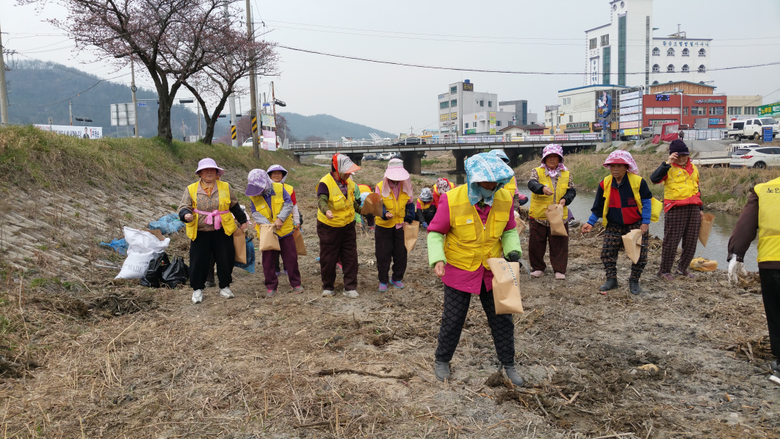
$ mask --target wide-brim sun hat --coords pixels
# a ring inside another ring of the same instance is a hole
[[[561,144],[548,144],[543,150],[541,161],[543,165],[547,156],[554,154],[559,156],[560,164],[564,162],[563,150]]]
[[[410,175],[407,170],[404,169],[403,165],[403,161],[399,159],[393,159],[389,161],[387,169],[384,176],[386,179],[394,181],[403,181],[409,179]]]
[[[265,171],[261,169],[254,169],[249,172],[247,180],[247,187],[245,191],[245,195],[250,196],[258,196],[263,194],[267,189],[273,185],[273,182]]]
[[[224,170],[218,166],[214,159],[210,158],[204,158],[199,161],[197,170],[195,172],[196,176],[201,171],[205,169],[216,169],[218,177],[224,175]]]
[[[332,169],[341,174],[351,174],[361,169],[361,168],[354,163],[348,155],[336,153],[332,158],[332,162],[331,165]]]
[[[638,168],[635,161],[632,156],[628,151],[620,150],[616,150],[611,153],[607,158],[603,164],[604,168],[609,168],[609,164],[623,164],[628,166],[628,171],[634,174],[638,174]]]

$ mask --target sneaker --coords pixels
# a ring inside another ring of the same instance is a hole
[[[234,295],[230,289],[228,288],[230,287],[225,287],[220,290],[220,295],[224,298],[229,299],[234,297]]]
[[[332,290],[323,290],[322,295],[322,297],[331,297],[334,295],[334,291]]]
[[[356,290],[352,290],[346,291],[346,289],[343,293],[344,296],[351,298],[356,298],[360,295],[359,294]]]
[[[505,365],[504,370],[507,376],[514,385],[519,387],[523,386],[524,381],[519,375],[516,370],[514,365]]]
[[[379,282],[381,283],[379,283],[378,291],[382,292],[386,292],[388,289],[388,284]]]
[[[673,281],[674,279],[673,275],[670,273],[659,273],[658,276],[667,281]]]
[[[304,290],[302,286],[298,286],[293,288],[293,293],[298,294],[303,293]]]
[[[532,277],[537,278],[541,277],[543,274],[544,273],[540,270],[535,270],[536,271],[532,271],[530,274]]]
[[[341,263],[339,261],[337,264],[336,270],[339,271],[343,271],[343,267]]]
[[[449,363],[445,362],[435,361],[434,368],[436,378],[440,381],[444,381],[450,379],[450,370]]]
[[[277,277],[282,276],[282,275],[287,276],[287,274],[288,274],[286,270],[281,270],[283,271],[277,271],[276,273]]]
[[[564,273],[556,272],[555,275],[555,279],[560,280],[565,280],[566,278],[565,274]]]
[[[208,281],[208,279],[205,283],[205,286],[206,288],[215,287],[217,286],[215,282],[213,281]]]
[[[375,226],[370,226],[369,229],[371,232],[375,232]]]
[[[197,304],[202,302],[203,298],[203,290],[199,289],[193,292],[192,299],[193,304]]]
[[[695,275],[689,272],[683,272],[679,270],[677,270],[675,274],[679,276],[688,277],[686,278],[694,279],[695,277]]]
[[[265,298],[271,298],[275,296],[277,292],[277,290],[275,289],[268,289]]]
[[[396,281],[390,280],[391,284],[397,289],[403,289],[405,286],[403,282],[401,281]]]

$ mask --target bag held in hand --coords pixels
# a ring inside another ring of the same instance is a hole
[[[635,264],[638,262],[640,256],[642,243],[642,239],[643,235],[640,229],[633,229],[626,234],[622,236],[623,244],[627,255],[631,261]]]
[[[280,247],[278,237],[275,232],[275,226],[271,224],[258,224],[259,231],[258,235],[259,245],[259,251],[265,251],[274,250],[279,251]]]
[[[713,214],[706,213],[702,216],[699,234],[699,241],[706,247],[715,217]]]
[[[245,235],[243,229],[237,228],[233,234],[234,248],[235,255],[234,258],[234,262],[245,264],[247,263],[247,258],[245,240]]]
[[[297,253],[298,255],[303,256],[307,255],[307,254],[303,237],[299,229],[295,229],[293,232],[293,237],[295,242]]]
[[[382,217],[382,209],[383,203],[381,195],[377,193],[370,193],[364,201],[360,213],[361,215],[365,215],[372,214],[377,217]]]
[[[497,315],[504,314],[523,313],[522,301],[520,293],[519,282],[520,264],[517,262],[509,262],[502,258],[489,258],[487,261],[490,269],[494,275],[492,281],[495,310]]]
[[[419,221],[414,220],[411,224],[405,223],[403,224],[405,246],[408,254],[412,251],[415,246],[418,239],[419,229]]]
[[[564,221],[562,217],[563,213],[563,206],[557,204],[547,205],[546,215],[549,222],[552,236],[569,236],[564,225]]]
[[[518,233],[518,234],[522,234],[526,228],[527,226],[525,222],[521,219],[519,214],[515,211],[514,215],[516,223],[516,229]]]

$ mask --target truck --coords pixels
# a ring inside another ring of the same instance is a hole
[[[771,125],[773,133],[773,139],[775,138],[780,130],[780,124],[774,119],[770,117],[755,117],[742,120],[732,121],[732,129],[728,130],[727,136],[736,140],[740,140],[744,138],[748,138],[752,140],[758,140],[763,138],[763,128]]]

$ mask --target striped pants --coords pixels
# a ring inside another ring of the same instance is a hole
[[[617,278],[617,270],[616,266],[619,250],[623,247],[622,236],[626,234],[631,230],[640,228],[641,221],[633,224],[625,225],[609,223],[605,230],[601,258],[605,268],[607,278]],[[647,264],[649,236],[649,231],[643,234],[640,256],[636,264],[632,264],[631,269],[630,280],[638,280]]]
[[[701,208],[696,205],[686,205],[672,208],[665,213],[664,236],[659,274],[670,273],[676,256],[678,246],[682,239],[682,251],[677,270],[682,273],[688,273],[690,263],[695,254],[701,222]]]

